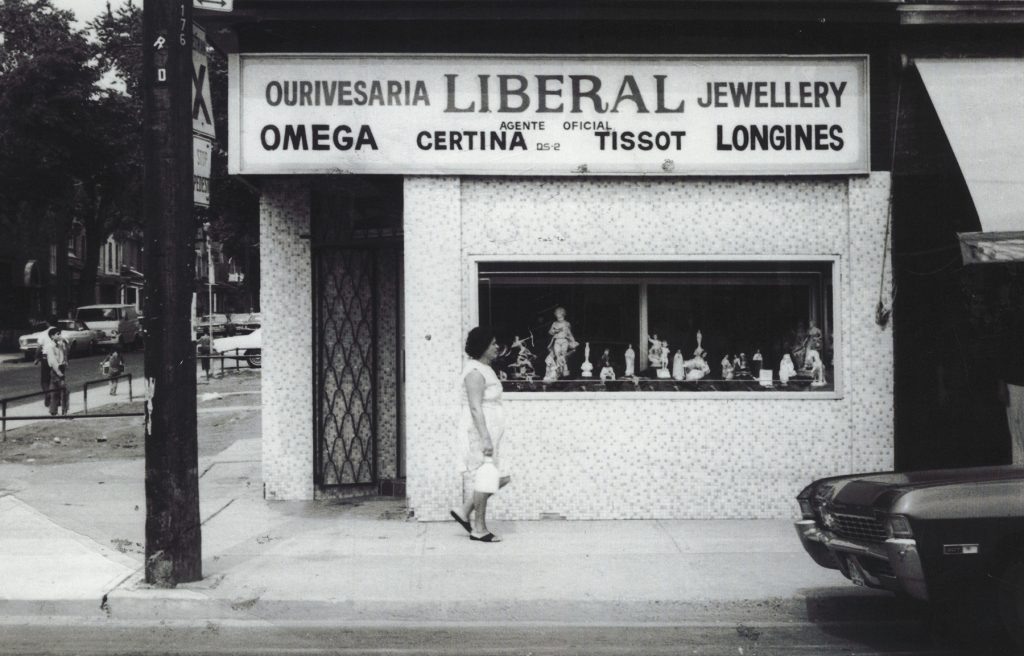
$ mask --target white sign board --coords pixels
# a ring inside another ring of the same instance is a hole
[[[210,203],[209,181],[211,176],[212,144],[210,140],[197,135],[193,135],[193,172],[194,194],[194,204],[199,206],[208,207]]]
[[[644,57],[340,55],[241,55],[231,56],[229,171],[242,174],[359,173],[506,175],[716,175],[861,174],[869,172],[869,93],[867,56],[793,57]]]
[[[233,0],[193,0],[193,8],[210,11],[223,12],[231,12],[233,9]]]
[[[206,136],[211,139],[215,138],[209,77],[209,69],[207,55],[207,44],[205,31],[193,23],[192,58],[192,124],[194,133]]]

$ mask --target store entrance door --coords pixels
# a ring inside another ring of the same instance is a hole
[[[318,494],[329,496],[382,493],[391,495],[404,494],[401,439],[402,375],[401,369],[402,247],[401,233],[376,227],[369,233],[364,223],[349,215],[358,199],[347,198],[341,218],[337,213],[314,210],[313,240],[314,312],[314,394],[315,478]]]

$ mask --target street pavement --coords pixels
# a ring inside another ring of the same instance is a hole
[[[403,500],[379,498],[270,503],[262,498],[260,438],[247,436],[199,458],[204,579],[172,589],[156,589],[143,582],[145,504],[142,458],[48,464],[0,463],[0,653],[253,653],[564,654],[568,653],[703,654],[1001,654],[1010,652],[972,642],[977,634],[958,635],[922,607],[884,593],[854,587],[837,572],[820,568],[803,552],[789,520],[496,522],[490,527],[505,539],[500,544],[473,543],[455,522],[420,522],[411,516]],[[254,401],[242,395],[217,401],[229,409]]]

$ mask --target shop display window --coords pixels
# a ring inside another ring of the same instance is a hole
[[[494,366],[509,392],[765,392],[780,393],[835,392],[836,386],[835,338],[833,284],[834,259],[754,261],[552,262],[477,261],[479,323],[494,327],[502,351]]]

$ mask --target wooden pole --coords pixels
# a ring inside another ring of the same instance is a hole
[[[192,173],[192,76],[191,69],[192,13],[191,0],[143,0],[144,161],[145,263],[146,289],[144,315],[148,334],[145,357],[146,397],[145,438],[146,542],[145,580],[153,585],[166,586],[202,579],[198,476],[195,355],[191,335],[191,294],[195,277]]]

